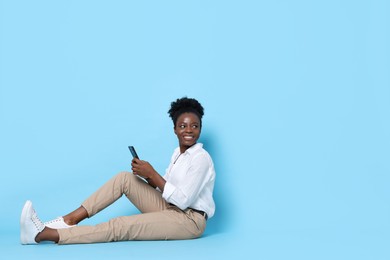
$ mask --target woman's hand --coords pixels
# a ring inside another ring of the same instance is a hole
[[[134,158],[131,163],[133,174],[137,175],[146,179],[152,178],[155,173],[156,175],[156,172],[149,162]]]
[[[131,163],[132,169],[134,175],[137,175],[145,179],[151,186],[155,188],[158,187],[162,193],[164,190],[165,184],[166,182],[155,170],[151,165],[151,164],[146,161],[141,160],[134,158]]]

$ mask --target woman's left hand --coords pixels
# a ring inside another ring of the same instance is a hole
[[[149,162],[134,158],[131,163],[133,174],[137,175],[146,179],[148,179],[152,177],[155,172],[154,168],[153,168]]]

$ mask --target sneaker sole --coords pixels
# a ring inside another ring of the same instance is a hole
[[[21,238],[21,244],[27,244],[27,240],[25,236],[23,236],[24,231],[23,233],[22,230],[24,229],[25,221],[26,223],[27,214],[30,210],[32,206],[32,202],[31,201],[27,201],[24,206],[22,210],[22,212],[20,220],[21,235],[20,240]]]

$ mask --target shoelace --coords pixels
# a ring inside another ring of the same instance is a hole
[[[38,232],[42,232],[42,231],[45,227],[45,226],[41,220],[40,220],[35,211],[34,209],[33,212],[31,216],[31,219],[36,228],[37,228]]]
[[[55,219],[54,219],[44,223],[46,225],[48,225],[59,222],[62,222],[62,219],[61,218],[57,218]]]
[[[69,225],[64,221],[63,217],[57,217],[57,218],[44,223],[44,225],[52,228],[59,229],[74,227],[76,225]]]

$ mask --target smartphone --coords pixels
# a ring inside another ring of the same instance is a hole
[[[133,157],[134,158],[140,159],[139,158],[136,152],[134,147],[132,146],[128,146],[129,149]]]

